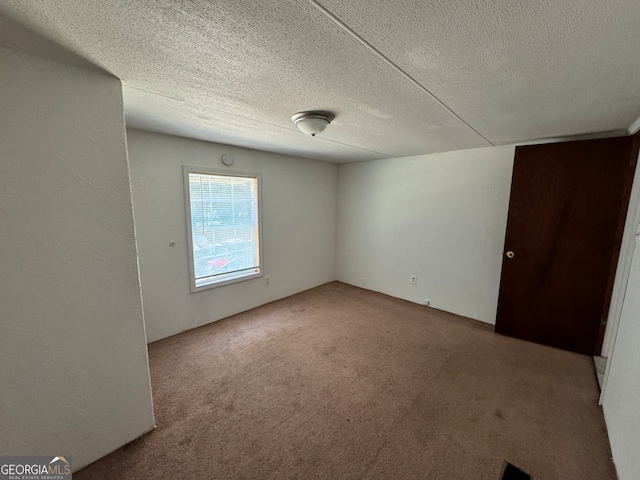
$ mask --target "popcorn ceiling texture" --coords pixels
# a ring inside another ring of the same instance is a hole
[[[268,0],[257,2],[246,0],[197,1],[49,0],[4,0],[0,8],[6,15],[124,80],[127,125],[186,136],[339,162],[449,151],[553,137],[626,130],[640,116],[640,55],[640,10],[634,0],[550,0],[539,2],[450,0],[393,2],[348,0]],[[297,131],[289,118],[294,112],[311,109],[328,109],[338,114],[334,124],[318,138],[309,138]],[[0,45],[9,42],[4,33],[0,33]]]
[[[405,1],[403,6],[383,0],[359,1],[323,0],[325,6],[423,85],[427,87],[459,115],[494,143],[503,144],[547,137],[626,129],[640,116],[640,8],[635,0],[618,0],[603,2],[596,0],[551,0],[530,2],[461,0]]]

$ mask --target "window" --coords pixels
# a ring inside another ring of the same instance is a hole
[[[261,275],[259,191],[260,185],[260,175],[222,173],[184,166],[184,176],[186,197],[191,277],[191,289],[194,291],[239,281]]]

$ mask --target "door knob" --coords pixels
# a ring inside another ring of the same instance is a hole
[[[511,257],[512,259],[515,255],[513,251],[507,251],[506,254],[507,258],[511,259]]]

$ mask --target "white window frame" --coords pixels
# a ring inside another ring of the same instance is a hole
[[[196,166],[183,165],[183,174],[187,229],[188,259],[190,275],[190,287],[192,293],[262,277],[264,268],[263,263],[262,200],[261,196],[262,192],[261,175],[257,173],[243,172]],[[258,272],[245,273],[240,276],[223,280],[213,280],[209,283],[196,286],[195,268],[194,263],[195,259],[194,254],[189,178],[190,173],[197,174],[251,178],[256,179],[257,183],[258,237]]]

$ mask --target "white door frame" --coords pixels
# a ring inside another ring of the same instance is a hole
[[[617,266],[614,284],[601,355],[607,358],[607,366],[599,403],[602,404],[605,396],[609,372],[609,366],[613,355],[629,277],[635,247],[640,235],[640,167],[637,163],[629,203]],[[640,161],[640,153],[637,160]]]

